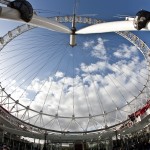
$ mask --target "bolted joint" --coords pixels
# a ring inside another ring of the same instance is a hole
[[[20,13],[20,15],[21,19],[25,21],[26,22],[32,21],[31,20],[33,16],[33,7],[32,6],[28,1],[24,0],[16,0],[11,2],[7,5],[7,6],[15,9],[19,11]]]
[[[75,35],[76,29],[75,27],[72,27],[71,31],[73,32],[70,34]]]
[[[141,30],[141,29],[146,27],[147,24],[150,20],[150,12],[149,12],[145,10],[143,10],[139,11],[136,15],[136,16],[134,20],[134,26],[137,30]]]

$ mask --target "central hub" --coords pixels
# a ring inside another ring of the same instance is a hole
[[[70,36],[70,46],[73,47],[77,45],[76,42],[76,36],[75,31],[76,33],[76,28],[74,27],[72,27],[71,31],[72,29],[72,32]]]

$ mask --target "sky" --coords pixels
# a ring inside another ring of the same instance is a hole
[[[44,29],[36,28],[17,37],[4,47],[0,54],[0,76],[2,85],[12,98],[8,106],[8,101],[3,100],[3,106],[7,109],[14,115],[23,120],[30,123],[44,128],[62,131],[87,131],[102,128],[113,125],[127,119],[128,115],[139,109],[147,100],[147,95],[143,92],[140,97],[139,94],[146,82],[148,71],[147,73],[146,62],[143,56],[136,47],[126,40],[114,33],[87,35],[81,35],[77,36],[77,46],[73,47],[69,47],[69,36],[65,34],[55,32]],[[124,16],[134,16],[141,9],[149,10],[150,2],[141,0],[131,1],[115,0],[117,1],[99,0],[86,1],[84,0],[77,0],[77,7],[76,11],[77,15],[86,16],[102,19],[106,21],[125,20]],[[51,1],[45,0],[36,1],[32,0],[30,2],[38,15],[45,17],[51,17],[59,15],[72,15],[75,2],[72,0],[54,0]],[[6,33],[21,24],[15,22],[0,20],[0,25],[1,29],[0,34],[2,36]],[[149,46],[150,44],[148,31],[132,32],[138,36]],[[21,105],[16,104],[14,100],[18,100]],[[64,25],[71,27],[68,23]],[[138,95],[139,97],[135,100]]]

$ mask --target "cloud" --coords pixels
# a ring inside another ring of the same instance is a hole
[[[82,67],[79,69],[82,69],[80,70],[86,73],[90,73],[104,70],[107,68],[107,63],[102,61],[98,61],[97,63],[93,63],[89,65],[87,65],[84,63],[82,63],[80,67]]]
[[[58,71],[57,73],[56,71],[55,77],[60,78],[64,77],[64,73]]]
[[[89,48],[93,47],[93,46],[95,42],[93,40],[91,41],[87,41],[83,43],[83,47],[85,48]]]
[[[83,44],[83,48],[91,51],[91,56],[97,58],[104,60],[107,58],[106,47],[105,46],[105,42],[108,41],[99,37],[97,40],[97,41],[92,40],[84,42]]]
[[[93,47],[93,49],[91,53],[91,55],[95,57],[100,59],[105,60],[107,57],[106,49],[104,43],[107,41],[102,39],[103,38],[98,38],[97,41],[97,45]]]
[[[132,58],[130,57],[136,55],[138,51],[136,47],[134,46],[130,46],[123,44],[119,46],[119,50],[118,48],[114,53],[114,56],[118,58],[125,58],[127,59]]]

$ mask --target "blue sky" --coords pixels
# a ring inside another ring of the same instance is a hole
[[[19,108],[19,118],[37,125],[51,129],[76,131],[88,130],[102,128],[106,125],[112,125],[124,120],[130,114],[146,101],[146,98],[138,100],[139,104],[135,103],[134,98],[143,87],[146,81],[147,73],[146,63],[142,54],[138,51],[136,47],[121,37],[113,33],[90,35],[77,35],[77,45],[73,48],[69,46],[69,36],[44,29],[37,28],[27,32],[19,36],[11,42],[1,51],[0,68],[0,75],[1,81],[7,92],[11,94],[14,99],[19,99],[21,104],[28,106],[32,109],[37,111],[41,111],[47,115],[42,114],[42,124],[38,113],[29,110],[29,115],[25,114],[22,106],[16,106],[12,100],[12,106],[14,105],[12,112],[15,116]],[[82,0],[78,0],[77,15],[84,15],[88,14],[92,17],[102,19],[106,21],[123,20],[125,19],[123,18],[114,17],[120,15],[133,16],[141,9],[149,10],[150,1],[143,2],[142,0],[132,1],[127,1],[119,0],[113,1],[107,0],[103,1],[97,0],[88,1]],[[74,5],[74,1],[62,0],[48,1],[50,0],[44,0],[38,1],[32,0],[30,1],[35,10],[40,9],[41,12],[47,11],[52,13],[38,13],[38,15],[47,16],[68,15],[72,15]],[[0,21],[0,25],[1,29],[0,34],[1,36],[18,25],[19,24],[9,21]],[[149,32],[133,32],[138,36],[150,46],[149,36]],[[56,115],[70,117],[70,119],[55,118]],[[82,117],[86,117],[88,118],[73,120],[73,116]],[[93,118],[87,117],[91,115],[94,116]],[[131,106],[125,105],[129,102]],[[116,111],[119,107],[122,110]],[[47,116],[48,114],[52,115],[51,117]]]

